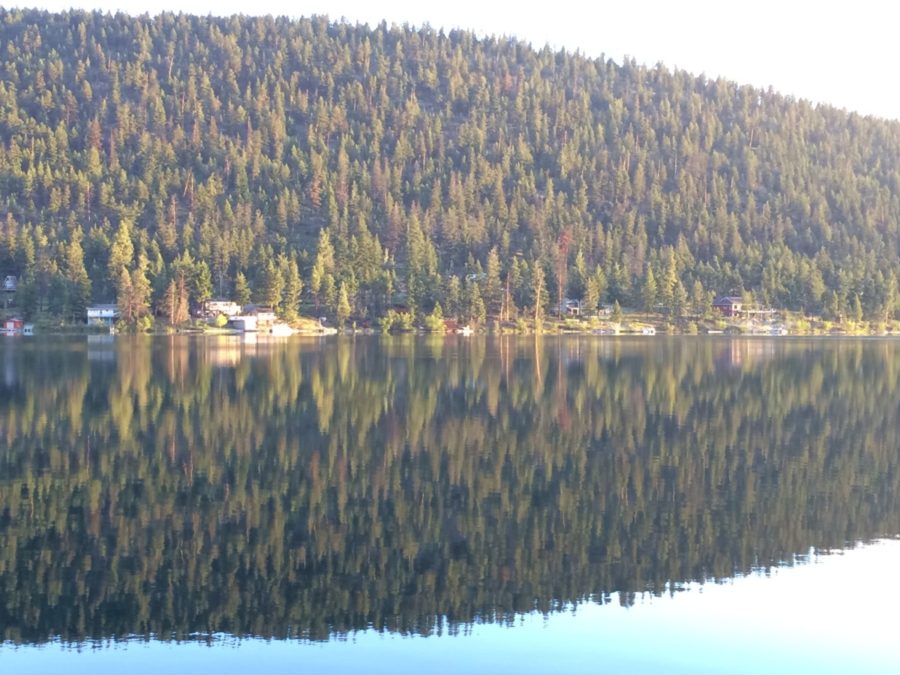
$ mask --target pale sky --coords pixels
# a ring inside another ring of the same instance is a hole
[[[651,66],[658,62],[710,77],[723,76],[738,83],[773,88],[778,92],[863,113],[900,120],[900,78],[896,72],[900,62],[900,4],[889,0],[822,1],[766,0],[743,2],[724,0],[558,0],[516,3],[458,0],[431,3],[420,0],[257,0],[252,3],[228,0],[35,0],[43,9],[60,10],[72,7],[151,14],[169,10],[205,15],[268,14],[296,17],[317,14],[372,25],[380,22],[471,29],[481,35],[514,36],[539,48],[545,44],[593,56],[605,55],[620,63],[625,54]]]

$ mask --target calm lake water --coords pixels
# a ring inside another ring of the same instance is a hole
[[[0,673],[356,672],[667,673],[887,672],[900,670],[896,610],[900,603],[900,340],[530,338],[347,338],[244,341],[236,338],[93,338],[0,340]]]

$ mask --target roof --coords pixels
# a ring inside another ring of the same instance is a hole
[[[743,303],[743,299],[738,296],[725,296],[716,299],[713,305],[738,304]]]

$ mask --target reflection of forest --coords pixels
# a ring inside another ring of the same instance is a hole
[[[19,642],[153,634],[162,637],[221,631],[242,635],[318,637],[367,626],[406,631],[430,631],[440,616],[454,625],[477,618],[502,620],[517,612],[615,593],[660,592],[668,581],[719,578],[789,558],[797,552],[900,532],[900,387],[900,347],[889,341],[561,340],[362,339],[244,345],[175,339],[12,343],[1,345],[4,378],[0,384],[0,637]]]

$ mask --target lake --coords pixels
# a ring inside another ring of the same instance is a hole
[[[900,341],[887,339],[571,338],[348,337],[316,339],[91,336],[76,338],[10,338],[0,341],[0,664],[3,673],[313,672],[710,673],[883,672],[900,669],[896,643],[900,542]]]

